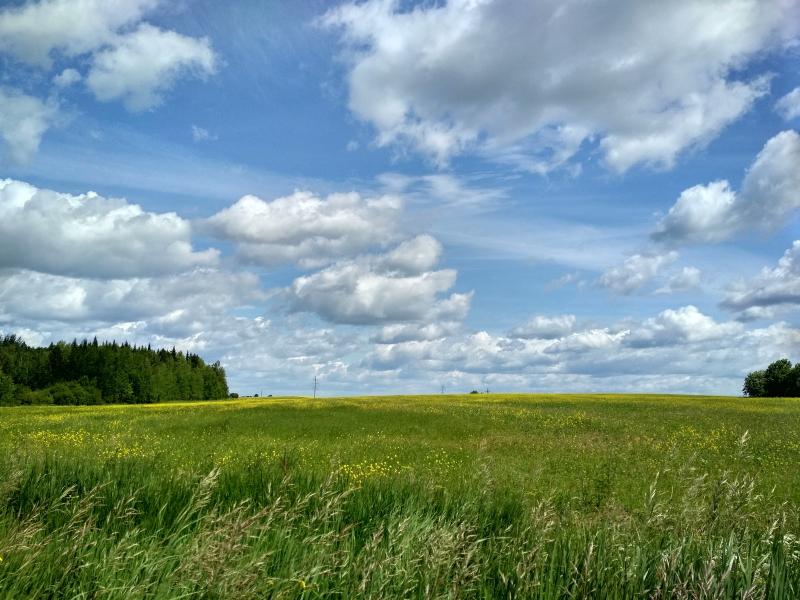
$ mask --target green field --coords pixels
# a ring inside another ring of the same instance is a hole
[[[316,399],[244,399],[235,401],[124,406],[0,408],[0,597],[205,598],[584,598],[798,598],[800,588],[800,400],[618,395],[474,395]]]

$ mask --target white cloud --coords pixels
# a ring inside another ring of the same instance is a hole
[[[405,198],[411,198],[415,203],[424,205],[433,202],[438,205],[458,207],[462,211],[467,208],[489,208],[508,198],[508,192],[505,188],[491,187],[482,187],[479,181],[465,177],[457,177],[451,174],[441,173],[418,176],[413,176],[397,173],[383,173],[376,178],[389,194],[401,194]]]
[[[664,253],[636,254],[630,256],[620,265],[608,269],[601,274],[597,284],[621,294],[630,294],[654,278],[662,269],[675,261],[679,255],[674,251]]]
[[[708,316],[703,314],[695,306],[689,305],[676,310],[670,309],[662,311],[657,317],[647,319],[627,338],[626,343],[632,347],[659,346],[701,342],[729,338],[741,332],[743,328],[739,322],[718,323]]]
[[[100,101],[121,100],[132,112],[150,109],[161,103],[164,95],[181,76],[191,75],[205,77],[215,72],[217,60],[208,40],[188,37],[173,31],[166,31],[141,21],[144,15],[158,5],[160,0],[35,0],[18,5],[0,9],[0,53],[9,54],[26,63],[45,70],[52,69],[54,59],[78,59],[74,66],[90,65],[85,84]],[[0,131],[13,162],[27,162],[37,150],[43,135],[58,115],[57,96],[60,91],[85,79],[77,68],[69,67],[52,77],[51,97],[47,101],[0,86]]]
[[[145,13],[157,5],[159,0],[40,0],[23,4],[17,7],[9,7],[0,11],[0,50],[7,52],[26,62],[45,67],[51,65],[51,55],[55,50],[71,57],[88,53],[112,41],[119,29],[139,21]]]
[[[373,0],[348,4],[331,9],[320,22],[340,30],[349,66],[349,108],[376,128],[378,146],[406,144],[444,164],[454,155],[471,149],[540,173],[564,164],[586,141],[598,141],[608,164],[620,172],[642,162],[670,168],[682,150],[707,143],[767,92],[767,79],[736,80],[733,76],[752,58],[779,46],[797,33],[797,2],[776,0],[641,2],[608,1],[599,3],[513,0],[497,1],[456,0],[410,7],[393,0]]]
[[[206,129],[193,124],[191,127],[191,132],[193,141],[197,142],[208,141],[214,141],[218,139],[217,136],[212,134]]]
[[[494,382],[493,386],[506,389],[543,390],[626,391],[738,393],[744,373],[800,346],[800,330],[783,323],[776,323],[765,328],[749,329],[739,322],[717,321],[691,305],[663,311],[654,317],[640,320],[629,319],[614,327],[575,330],[553,339],[513,338],[483,331],[470,334],[455,334],[442,338],[420,339],[376,345],[363,363],[370,368],[428,382],[450,381],[451,385],[474,386],[481,382]]]
[[[383,326],[371,339],[371,341],[382,344],[393,344],[410,341],[442,339],[451,335],[461,328],[461,323],[457,322],[441,322],[443,323],[411,324],[393,324]]]
[[[305,267],[319,266],[343,257],[352,256],[371,247],[382,245],[396,238],[396,224],[402,209],[402,202],[396,196],[383,196],[376,198],[365,198],[356,193],[332,194],[324,199],[307,192],[297,192],[268,202],[252,195],[244,196],[233,205],[219,212],[206,221],[213,235],[236,242],[240,255],[246,260],[270,266],[285,263],[295,263]]]
[[[574,330],[576,322],[576,316],[567,314],[551,316],[545,315],[537,315],[530,318],[527,322],[520,326],[516,327],[509,333],[509,337],[516,338],[535,339],[550,339],[563,337],[569,334]]]
[[[737,197],[735,192],[731,190],[727,181],[716,181],[706,185],[698,185],[684,190],[665,218],[659,224],[653,236],[655,240],[686,241],[720,241],[730,236],[739,227],[738,216],[734,207]]]
[[[630,330],[626,329],[619,331],[611,331],[607,328],[595,328],[593,329],[574,332],[555,340],[552,344],[544,349],[545,352],[556,354],[570,353],[575,354],[591,351],[595,351],[617,347],[624,339],[630,335]]]
[[[672,243],[717,242],[728,238],[739,232],[751,229],[773,230],[781,226],[792,213],[800,208],[800,134],[788,129],[776,135],[767,142],[747,172],[739,192],[733,191],[727,181],[718,181],[684,190],[679,198],[659,224],[653,235],[654,240]]]
[[[145,321],[151,332],[175,335],[188,335],[205,329],[232,308],[246,304],[259,297],[257,276],[250,273],[232,273],[214,269],[202,268],[175,275],[156,278],[145,278],[98,280],[54,275],[19,269],[0,271],[0,321],[14,323],[24,320],[67,322],[71,321],[87,324],[131,322]]]
[[[775,107],[776,111],[787,121],[800,117],[800,87],[797,87],[782,97],[776,102]]]
[[[106,278],[124,278],[175,272],[217,263],[217,250],[194,251],[190,242],[191,230],[190,223],[174,213],[152,213],[121,199],[108,199],[91,192],[77,196],[37,188],[24,182],[0,179],[0,267],[24,268],[54,274]]]
[[[75,69],[71,68],[67,68],[53,78],[53,84],[60,89],[66,88],[80,81],[82,78],[81,74]]]
[[[434,238],[428,235],[421,235],[403,242],[379,260],[380,268],[389,271],[413,275],[432,270],[440,260],[442,249],[441,244]]]
[[[739,312],[741,317],[746,320],[757,318],[773,317],[775,309],[782,307],[800,308],[800,240],[796,240],[778,261],[778,265],[774,268],[764,267],[759,275],[750,281],[740,281],[733,284],[726,298],[722,304],[725,308]]]
[[[293,310],[312,312],[331,322],[355,324],[424,323],[443,321],[461,321],[469,310],[471,294],[452,294],[445,299],[439,296],[454,287],[457,274],[452,269],[432,270],[442,252],[439,243],[429,236],[419,236],[412,240],[405,242],[387,254],[362,256],[352,260],[339,262],[323,270],[296,279],[286,291],[286,297]]]
[[[666,285],[656,290],[656,293],[663,294],[668,294],[684,292],[698,289],[700,287],[702,274],[701,270],[695,267],[689,266],[683,268],[678,272],[672,275],[668,280]]]
[[[573,284],[579,287],[583,286],[585,282],[581,279],[579,273],[571,272],[549,281],[544,286],[544,290],[551,292],[562,288],[568,285]]]
[[[186,75],[204,77],[214,73],[216,69],[216,57],[207,38],[196,39],[171,31],[167,31],[143,22],[135,31],[117,37],[111,46],[95,53],[87,79],[87,86],[100,101],[121,100],[130,111],[141,111],[155,107],[163,101],[163,94],[168,91],[179,77]]]
[[[37,151],[43,135],[56,119],[58,112],[58,107],[53,100],[44,101],[11,88],[0,87],[0,135],[5,143],[8,155],[13,162],[20,163],[27,162]]]
[[[601,146],[605,152],[606,160],[612,168],[622,172],[639,163],[647,163],[666,168],[672,167],[678,155],[683,149],[695,146],[704,146],[713,139],[727,126],[749,110],[756,100],[768,92],[767,79],[761,78],[748,83],[717,81],[700,93],[690,93],[684,98],[673,98],[679,104],[676,109],[655,110],[646,117],[652,120],[646,124],[642,123],[631,132],[610,133],[602,139]]]

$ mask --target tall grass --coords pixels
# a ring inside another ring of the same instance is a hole
[[[142,406],[0,408],[0,598],[732,598],[800,598],[800,401],[710,398],[607,396],[489,396],[250,401]]]
[[[401,478],[371,480],[354,489],[345,478],[322,478],[288,467],[286,461],[223,472],[214,469],[202,478],[167,473],[144,461],[78,464],[54,457],[4,459],[0,495],[0,596],[6,598],[677,598],[800,598],[800,516],[795,506],[775,504],[759,492],[751,475],[724,474],[716,478],[684,470],[679,488],[664,489],[656,479],[637,510],[623,513],[562,507],[546,497],[532,501],[509,490],[465,486],[457,492],[427,488]]]

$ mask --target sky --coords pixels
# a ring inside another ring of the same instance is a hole
[[[744,374],[780,358],[800,359],[800,0],[496,0],[301,2],[182,0],[29,0],[0,3],[0,332],[18,334],[32,345],[91,337],[191,351],[224,365],[232,392],[309,395],[316,376],[320,395],[500,391],[740,393]]]

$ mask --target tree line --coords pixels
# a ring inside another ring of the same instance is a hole
[[[746,376],[743,387],[743,392],[746,396],[755,397],[800,397],[800,362],[793,366],[789,360],[784,358],[771,363],[765,370],[753,371]]]
[[[165,401],[220,399],[228,397],[228,388],[224,369],[219,362],[207,365],[198,355],[171,350],[132,346],[127,343],[98,343],[97,339],[54,343],[47,347],[31,347],[14,334],[0,337],[0,405],[53,404],[149,403]]]

